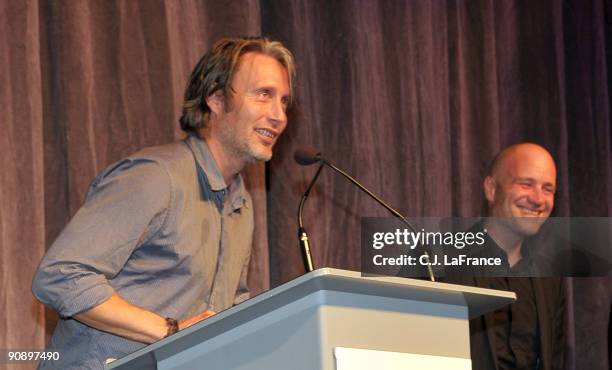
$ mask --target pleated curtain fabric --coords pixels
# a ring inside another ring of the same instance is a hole
[[[178,127],[184,86],[193,66],[213,41],[223,36],[264,35],[283,41],[295,54],[298,65],[298,105],[270,163],[250,167],[244,172],[255,204],[256,235],[249,279],[254,295],[304,273],[296,237],[297,202],[316,168],[300,167],[293,161],[293,152],[300,144],[312,144],[403,213],[410,216],[478,216],[482,214],[481,180],[493,155],[509,144],[524,141],[538,142],[552,151],[558,166],[557,216],[612,216],[612,134],[610,120],[612,65],[612,4],[609,0],[525,1],[263,0],[203,1],[17,1],[0,1],[0,303],[0,348],[42,348],[57,318],[35,301],[30,292],[31,276],[45,251],[80,206],[92,178],[107,165],[143,147],[172,141],[183,137]],[[315,265],[360,269],[360,216],[386,216],[386,212],[336,174],[325,170],[312,193],[303,216],[311,238]],[[568,287],[570,297],[568,369],[608,369],[612,281],[603,279],[573,279]]]

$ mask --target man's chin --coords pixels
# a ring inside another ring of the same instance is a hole
[[[272,158],[272,151],[255,151],[251,150],[249,154],[249,162],[251,163],[262,162],[266,162],[271,160]]]
[[[519,217],[514,220],[514,227],[522,234],[528,236],[534,235],[538,233],[540,229],[543,224],[547,219],[547,217]]]

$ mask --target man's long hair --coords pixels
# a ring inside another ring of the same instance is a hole
[[[179,121],[181,129],[187,132],[198,132],[198,130],[205,127],[209,118],[210,110],[205,99],[220,90],[227,100],[230,96],[230,83],[238,67],[240,56],[250,52],[255,52],[275,58],[286,70],[288,75],[290,97],[287,110],[293,105],[294,99],[295,66],[293,56],[290,51],[277,41],[271,41],[266,38],[254,37],[244,37],[242,38],[225,38],[217,41],[209,51],[202,57],[193,70],[185,90],[182,115]]]

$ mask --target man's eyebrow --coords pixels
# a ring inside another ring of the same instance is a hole
[[[531,182],[535,182],[535,179],[531,177],[518,177],[514,179],[513,182],[523,182],[527,181]]]
[[[275,87],[267,84],[262,84],[260,85],[256,85],[252,87],[253,91],[272,91],[276,92],[277,90]]]

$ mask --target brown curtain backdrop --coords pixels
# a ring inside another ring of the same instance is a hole
[[[612,216],[612,155],[610,118],[611,2],[598,1],[434,1],[305,0],[288,2],[262,1],[262,33],[282,39],[294,51],[300,64],[301,115],[290,124],[270,166],[269,219],[272,286],[304,273],[296,236],[296,214],[299,198],[317,168],[298,167],[291,155],[300,143],[318,147],[331,162],[346,170],[406,216],[482,216],[482,178],[494,154],[509,144],[524,141],[538,142],[552,151],[558,165],[558,192],[555,210],[557,216]],[[360,216],[387,216],[387,212],[343,178],[326,168],[307,203],[304,217],[316,266],[360,269]],[[568,369],[609,369],[612,279],[576,279],[568,281],[569,311]]]
[[[0,187],[0,306],[0,349],[16,348],[42,348],[45,342],[44,309],[29,292],[29,282],[37,265],[45,250],[44,173],[43,101],[39,51],[41,42],[39,30],[40,24],[38,4],[33,1],[18,2],[0,2]]]
[[[521,1],[274,0],[86,1],[0,0],[0,205],[0,348],[42,348],[55,320],[30,294],[31,277],[42,255],[81,204],[90,181],[104,167],[141,147],[169,142],[182,137],[178,127],[183,88],[191,68],[213,41],[222,36],[263,34],[284,41],[297,56],[300,106],[265,173],[263,164],[245,171],[256,206],[256,240],[249,282],[255,294],[304,273],[296,239],[297,200],[316,169],[298,167],[291,157],[298,144],[315,144],[330,159],[408,216],[478,216],[482,212],[481,179],[492,156],[506,145],[530,139],[549,148],[557,160],[559,173],[556,216],[612,216],[612,132],[610,123],[612,54],[611,0]],[[326,169],[306,206],[305,221],[311,238],[316,266],[360,269],[359,221],[360,216],[387,216],[384,211],[340,177]],[[573,279],[570,297],[568,369],[609,369],[612,281],[600,279]]]

